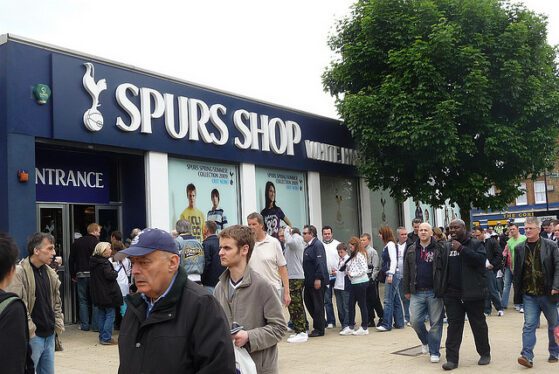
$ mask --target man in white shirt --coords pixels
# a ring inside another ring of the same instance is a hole
[[[253,252],[248,265],[274,286],[278,293],[278,297],[282,300],[287,307],[291,300],[289,290],[289,283],[285,257],[284,257],[280,243],[277,239],[267,234],[264,225],[264,220],[261,214],[254,212],[247,216],[248,224],[255,236],[255,244]],[[284,288],[282,289],[282,283]]]
[[[326,314],[326,320],[327,328],[330,329],[335,327],[336,323],[333,305],[333,298],[332,298],[335,282],[339,256],[338,257],[337,246],[340,242],[333,238],[333,229],[329,226],[324,226],[322,229],[323,244],[326,252],[328,272],[329,272],[329,282],[326,287],[324,303]]]
[[[403,279],[404,275],[404,268],[403,264],[405,253],[407,247],[412,245],[415,243],[410,243],[409,238],[406,227],[399,227],[397,230],[398,242],[397,246],[398,254],[398,269],[400,270],[400,274]],[[404,310],[404,316],[406,325],[410,326],[410,313],[409,309],[410,305],[410,300],[405,297],[403,290],[404,290],[403,286],[405,285],[401,281],[399,285],[400,291],[400,298],[401,298]],[[415,222],[414,224],[414,233],[415,231]],[[417,225],[417,226],[419,230],[419,225]]]

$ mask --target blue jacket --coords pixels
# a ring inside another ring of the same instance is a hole
[[[303,267],[305,279],[305,286],[313,286],[315,280],[320,279],[324,287],[329,281],[329,275],[327,267],[325,249],[323,243],[316,238],[314,238],[311,244],[305,248],[303,258]]]
[[[219,240],[217,235],[211,235],[206,238],[202,243],[204,251],[205,263],[204,271],[202,274],[201,279],[203,286],[215,287],[219,280],[220,275],[222,274],[226,267],[222,267],[219,256]]]

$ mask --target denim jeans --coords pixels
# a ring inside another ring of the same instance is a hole
[[[392,323],[394,320],[395,328],[403,328],[405,324],[404,321],[403,309],[399,293],[399,283],[402,281],[398,273],[392,277],[392,284],[385,283],[384,296],[384,313],[382,326],[388,330],[392,330]]]
[[[411,324],[422,344],[429,346],[430,355],[440,356],[440,347],[443,329],[443,300],[440,298],[435,298],[433,290],[427,291],[419,291],[411,295],[410,306]],[[429,317],[430,327],[428,332],[425,326],[425,319],[427,315]]]
[[[510,294],[510,290],[512,285],[513,280],[513,276],[512,272],[509,267],[505,269],[504,278],[504,284],[503,293],[501,301],[501,304],[503,308],[507,308],[508,306]],[[516,292],[520,292],[521,291],[513,290]],[[522,306],[522,304],[518,305],[518,306]],[[514,305],[517,306],[516,304]]]
[[[491,314],[491,302],[493,302],[493,305],[497,311],[504,309],[501,302],[501,298],[498,291],[497,284],[496,274],[493,270],[487,269],[486,272],[486,277],[488,289],[488,295],[485,302],[485,308],[484,312],[487,314]]]
[[[355,317],[356,311],[355,304],[357,303],[359,306],[361,314],[361,326],[364,330],[368,330],[368,324],[369,320],[366,302],[366,292],[369,284],[367,280],[367,282],[352,284],[350,289],[349,302],[349,326],[354,329],[355,325]]]
[[[35,368],[35,374],[54,374],[55,335],[54,333],[46,338],[35,336],[30,339],[30,344],[32,351],[31,355]]]
[[[558,313],[556,303],[552,303],[547,296],[531,296],[523,294],[524,308],[524,323],[522,337],[522,343],[523,347],[521,353],[525,357],[532,361],[534,356],[533,349],[536,343],[536,330],[542,311],[547,321],[548,329],[548,335],[549,341],[548,348],[550,355],[559,358],[559,347],[554,338],[554,329],[558,324]]]
[[[115,319],[115,307],[98,307],[97,320],[97,324],[99,328],[99,342],[108,342],[112,339],[112,335],[113,327]]]
[[[402,281],[400,281],[399,286],[399,293],[401,301],[403,306],[404,316],[405,321],[410,322],[410,300],[406,299],[404,293],[404,285]]]
[[[86,331],[90,329],[97,330],[97,306],[92,306],[91,326],[90,325],[89,308],[90,302],[90,297],[89,295],[90,289],[89,285],[90,281],[90,277],[81,277],[77,279],[77,291],[79,303],[79,312],[80,326],[81,330]]]
[[[334,312],[332,295],[333,297],[333,290],[335,282],[335,279],[329,281],[329,287],[327,287],[325,292],[324,303],[326,314],[326,325],[331,324],[336,325],[336,321]]]
[[[338,318],[340,322],[342,329],[349,326],[349,298],[350,294],[349,291],[341,290],[334,290],[335,294],[338,314]]]

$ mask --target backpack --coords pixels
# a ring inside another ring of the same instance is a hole
[[[0,303],[0,316],[4,310],[14,301],[18,299],[19,298],[15,296],[12,296],[8,297]]]
[[[178,248],[179,249],[180,263],[185,269],[187,274],[203,274],[205,265],[205,260],[203,248],[201,244],[194,238],[190,239],[186,239],[179,235],[176,239]]]

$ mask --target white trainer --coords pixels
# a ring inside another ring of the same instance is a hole
[[[330,323],[331,324],[328,324],[326,328],[329,329],[333,329],[334,327],[334,325]]]
[[[505,313],[504,310],[499,310],[498,313],[498,317],[500,317],[504,316]]]
[[[440,357],[436,355],[431,355],[430,358],[430,362],[433,363],[439,363],[440,361]]]
[[[389,331],[386,327],[382,326],[377,326],[376,329],[377,331],[384,332]]]
[[[421,346],[421,350],[422,354],[428,354],[429,352],[429,346],[426,344]]]
[[[338,334],[345,336],[353,335],[354,332],[355,331],[347,326]]]
[[[361,327],[357,330],[353,331],[353,335],[359,336],[368,335],[369,333],[368,329],[366,330],[365,330]]]
[[[287,340],[288,343],[300,343],[307,342],[308,338],[308,337],[307,333],[303,332],[301,332],[295,336],[288,339]]]

